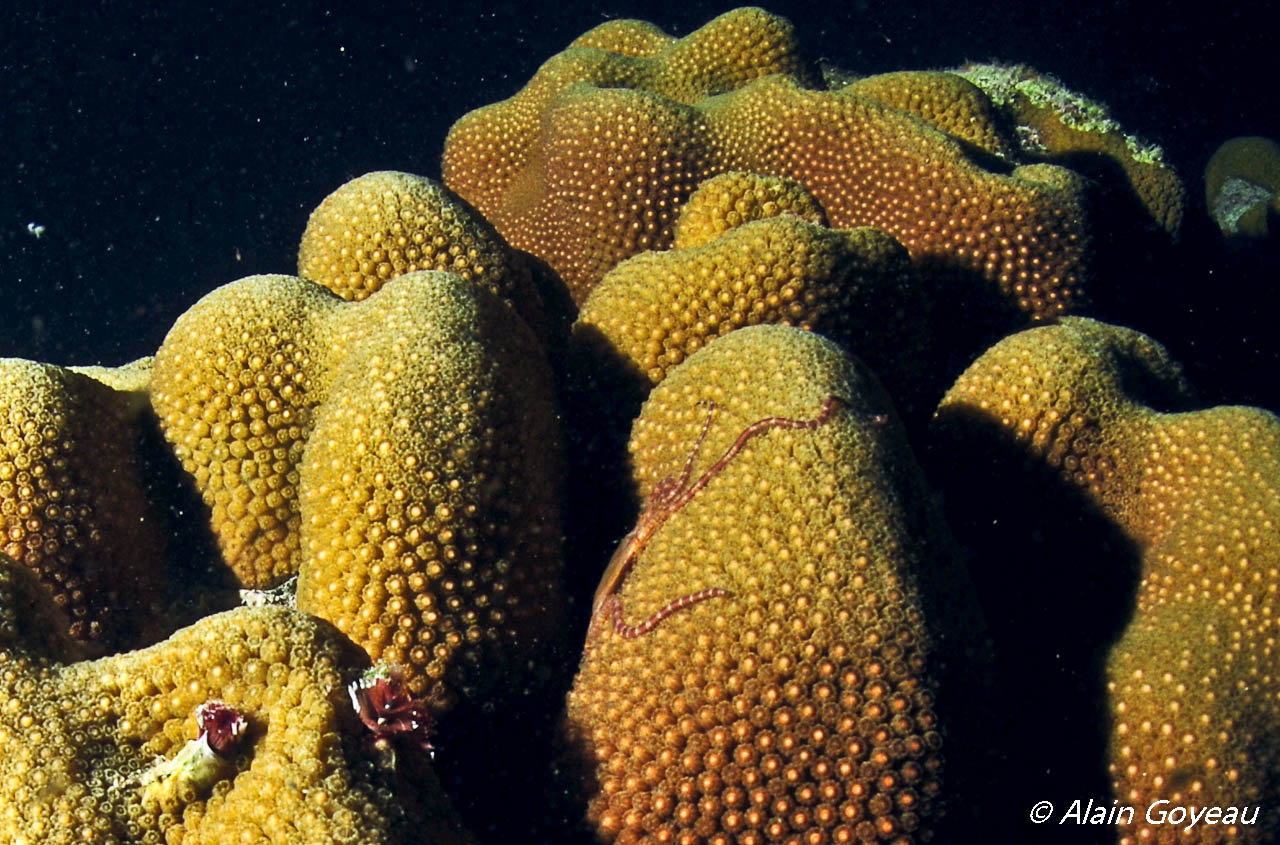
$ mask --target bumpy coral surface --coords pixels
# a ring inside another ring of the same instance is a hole
[[[999,113],[992,101],[981,89],[961,76],[946,72],[900,71],[856,79],[839,88],[844,93],[876,101],[916,115],[945,132],[982,150],[1003,158],[1013,158],[1014,146],[1006,137]]]
[[[342,302],[319,285],[286,276],[254,276],[221,287],[202,298],[175,322],[155,358],[151,399],[166,438],[210,509],[212,526],[225,561],[246,588],[271,587],[299,570],[298,468],[315,407],[326,398],[336,352],[325,342],[324,321]]]
[[[331,620],[375,658],[403,667],[408,689],[443,709],[461,692],[491,696],[528,672],[526,662],[539,654],[560,619],[560,539],[556,497],[561,473],[550,375],[534,338],[506,304],[446,274],[415,274],[399,280],[330,332],[330,342],[352,350],[318,412],[300,470],[303,562],[298,587],[298,607]],[[368,324],[378,328],[366,339],[355,338]]]
[[[153,611],[163,595],[164,545],[162,530],[146,499],[138,443],[142,415],[146,414],[145,363],[117,373],[102,367],[90,371],[95,377],[55,366],[15,359],[2,359],[0,369],[0,550],[35,572],[69,619],[69,633],[78,640],[96,645],[99,651],[131,644],[140,632],[138,615]]]
[[[312,212],[299,246],[298,275],[323,285],[347,300],[362,300],[399,275],[422,270],[450,271],[473,281],[516,306],[531,327],[541,330],[542,314],[527,262],[504,243],[493,227],[444,186],[422,176],[382,170],[357,177],[335,190]]]
[[[1224,235],[1266,239],[1280,214],[1280,144],[1263,137],[1247,136],[1228,140],[1217,149],[1206,166],[1205,177],[1206,205]]]
[[[1178,371],[1161,347],[1136,332],[1079,318],[1008,337],[983,355],[957,382],[938,410],[940,427],[975,447],[984,420],[986,439],[1003,438],[1058,474],[1061,483],[1079,488],[1131,541],[1137,559],[1137,582],[1131,616],[1107,658],[1105,672],[1110,724],[1108,763],[1117,801],[1140,808],[1131,824],[1122,825],[1122,842],[1169,841],[1166,828],[1146,823],[1143,812],[1153,801],[1168,800],[1171,806],[1262,807],[1257,825],[1203,824],[1180,842],[1274,841],[1280,833],[1274,772],[1280,763],[1280,685],[1273,667],[1280,557],[1274,529],[1280,522],[1280,420],[1258,409],[1234,407],[1164,414],[1140,402],[1142,395],[1186,396]],[[1125,590],[1118,567],[1102,590]],[[1075,575],[1063,572],[1046,575],[1067,580]]]
[[[592,32],[551,61],[512,99],[472,112],[454,126],[446,142],[443,167],[446,183],[475,205],[511,243],[544,259],[561,275],[578,303],[611,267],[639,251],[669,247],[676,211],[703,180],[731,169],[794,179],[814,193],[833,227],[875,226],[892,234],[921,262],[985,278],[1022,309],[1040,318],[1070,310],[1085,285],[1087,248],[1081,202],[1083,184],[1058,169],[1016,169],[1009,177],[990,172],[972,162],[959,142],[909,112],[850,94],[806,89],[818,83],[816,71],[803,61],[788,25],[756,8],[727,13],[686,38],[675,40],[638,25],[615,25]]]
[[[429,271],[406,275],[362,302],[344,303],[315,284],[286,276],[253,277],[225,286],[201,300],[178,321],[157,356],[152,397],[169,440],[204,492],[227,561],[247,586],[264,587],[299,572],[299,607],[330,620],[378,659],[402,665],[411,691],[445,707],[462,687],[508,676],[499,667],[531,658],[556,614],[559,530],[555,502],[559,473],[550,376],[536,340],[510,306],[457,275]]]
[[[674,226],[673,248],[681,250],[705,244],[750,221],[775,217],[786,214],[794,215],[814,225],[827,226],[826,215],[812,193],[795,181],[745,172],[728,172],[708,179],[698,187],[681,210]]]
[[[344,684],[355,676],[364,657],[326,625],[297,612],[278,608],[242,609],[212,616],[148,649],[76,664],[74,645],[52,635],[47,623],[58,614],[25,570],[0,557],[0,838],[13,843],[106,843],[349,842],[463,841],[422,760],[425,783],[417,787],[376,759],[347,700]],[[197,710],[213,699],[246,718],[246,727],[226,746],[227,758],[210,757],[212,769],[172,764],[198,732]]]
[[[581,81],[646,90],[687,106],[705,97],[727,92],[769,74],[793,74],[812,84],[817,75],[800,53],[790,23],[758,9],[741,9],[719,17],[685,39],[676,40],[643,21],[621,20],[604,23],[576,39],[567,51],[550,59],[519,97],[474,113],[453,127],[445,158],[446,183],[466,197],[487,219],[494,220],[493,211],[505,202],[508,190],[521,190],[517,185],[530,162],[538,156],[539,119],[567,88]],[[468,172],[459,155],[485,160],[492,173]],[[667,195],[661,184],[654,184],[655,200]],[[492,122],[507,130],[504,134],[493,134]],[[675,211],[655,206],[653,212],[661,214]],[[461,148],[451,156],[449,147]],[[468,185],[463,191],[455,181]]]
[[[894,387],[910,392],[918,378],[903,371],[906,363],[913,375],[928,356],[930,304],[905,249],[886,233],[872,228],[836,230],[805,220],[790,211],[794,208],[820,218],[821,212],[806,190],[793,182],[744,174],[726,174],[706,182],[685,207],[678,224],[692,246],[642,254],[620,263],[591,291],[575,325],[575,338],[606,342],[609,350],[622,357],[625,368],[643,375],[646,389],[707,343],[743,326],[776,323],[817,331],[856,351]]]
[[[606,619],[590,633],[568,706],[569,733],[583,761],[591,822],[604,841],[796,842],[924,838],[935,828],[949,786],[943,763],[949,729],[942,710],[962,694],[938,681],[947,657],[954,657],[963,635],[940,647],[936,630],[975,632],[960,575],[926,501],[911,457],[875,381],[832,343],[797,329],[763,325],[733,332],[694,355],[654,389],[632,433],[637,486],[645,496],[666,476],[676,480],[693,450],[692,480],[709,468],[749,424],[774,415],[809,421],[835,395],[831,418],[810,428],[779,428],[762,432],[656,531],[616,590],[622,621],[633,626],[680,597],[706,590],[722,591],[670,613],[648,632],[629,639]]]

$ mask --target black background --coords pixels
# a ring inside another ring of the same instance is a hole
[[[336,7],[275,4],[155,7],[140,3],[43,8],[37,3],[0,11],[0,354],[67,364],[118,364],[155,351],[175,318],[207,291],[248,274],[295,271],[296,246],[311,208],[346,179],[375,169],[400,169],[436,177],[447,128],[466,111],[514,94],[545,60],[587,29],[615,16],[647,18],[674,35],[685,35],[732,4],[554,3],[440,5],[367,2]],[[1240,133],[1280,137],[1275,28],[1263,4],[1013,3],[793,3],[766,7],[792,19],[810,53],[858,73],[949,67],[970,59],[1025,62],[1110,105],[1125,128],[1163,144],[1191,191],[1190,225],[1175,274],[1140,281],[1161,295],[1133,324],[1168,345],[1186,365],[1206,400],[1280,405],[1273,369],[1280,360],[1280,342],[1261,339],[1271,331],[1277,262],[1222,247],[1204,216],[1201,172],[1215,145]],[[28,233],[28,222],[46,227],[40,239]]]

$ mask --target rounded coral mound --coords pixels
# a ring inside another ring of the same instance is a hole
[[[838,89],[843,93],[875,101],[916,115],[950,135],[1000,158],[1014,158],[1014,146],[1005,136],[1003,118],[990,98],[978,87],[960,75],[946,72],[900,71],[856,79]]]
[[[674,227],[672,247],[678,251],[706,244],[747,222],[785,215],[793,215],[817,226],[827,226],[826,214],[812,193],[795,181],[751,173],[727,172],[706,180],[694,192],[681,210]]]
[[[1143,810],[1159,799],[1176,806],[1262,808],[1261,821],[1203,826],[1194,841],[1273,842],[1280,833],[1273,773],[1280,758],[1280,683],[1272,669],[1280,572],[1280,550],[1273,527],[1280,523],[1280,420],[1258,408],[1226,407],[1176,413],[1159,411],[1144,403],[1152,398],[1178,406],[1187,405],[1186,387],[1164,349],[1135,331],[1076,318],[1001,340],[961,376],[938,409],[938,426],[949,442],[962,442],[980,455],[983,443],[1007,443],[1009,457],[1026,456],[1058,479],[1038,482],[1042,502],[1057,484],[1074,488],[1114,527],[1134,561],[1132,604],[1124,610],[1103,668],[1109,733],[1104,754],[1117,802],[1141,809],[1120,827],[1122,843],[1154,842],[1165,830],[1147,822]],[[1124,565],[1113,567],[1093,589],[1098,599],[1128,590]],[[1077,560],[1104,552],[1092,545],[1106,536],[1076,532]],[[1044,573],[1046,577],[1068,580],[1084,577],[1077,571]],[[1000,511],[999,499],[990,499],[987,519]],[[1026,630],[1022,638],[1043,637],[1044,631]]]
[[[579,342],[605,347],[592,360],[597,367],[616,356],[623,369],[642,376],[646,390],[708,342],[742,327],[767,323],[789,325],[819,332],[856,351],[885,379],[897,399],[916,399],[917,371],[930,354],[930,301],[905,249],[882,231],[870,228],[840,230],[821,226],[822,213],[813,197],[794,181],[731,172],[707,181],[685,207],[677,223],[688,246],[638,255],[619,264],[594,288],[582,307],[573,334]]]
[[[1280,216],[1280,145],[1267,138],[1251,136],[1231,139],[1217,149],[1206,166],[1205,177],[1206,205],[1224,235],[1258,239],[1268,237]]]
[[[404,691],[434,717],[449,713],[454,749],[483,747],[488,720],[522,728],[526,741],[548,730],[536,721],[548,710],[541,696],[551,678],[563,673],[563,593],[558,491],[562,476],[553,382],[542,345],[512,307],[480,286],[452,273],[423,271],[406,274],[360,302],[345,302],[313,282],[285,276],[254,276],[225,286],[202,299],[176,323],[156,357],[151,397],[164,434],[205,498],[224,558],[246,588],[267,589],[298,573],[297,606],[332,623],[375,659],[392,666]],[[483,758],[458,751],[441,769],[462,811],[482,821],[493,819],[494,793],[473,777]],[[536,764],[532,756],[489,776],[486,783],[521,781]]]
[[[67,617],[71,636],[102,651],[135,644],[142,631],[141,617],[156,613],[164,598],[165,546],[162,530],[146,498],[142,461],[137,448],[146,406],[146,366],[142,363],[118,372],[103,367],[88,370],[95,377],[59,367],[16,359],[0,359],[0,537],[0,550],[36,573]]]
[[[298,571],[299,559],[298,467],[316,406],[325,399],[336,352],[327,345],[322,328],[326,316],[342,302],[319,285],[286,276],[254,276],[226,285],[208,294],[182,315],[171,329],[156,356],[150,398],[166,438],[210,509],[211,524],[225,561],[246,588],[271,587]]]
[[[416,760],[417,784],[407,778],[407,750],[398,771],[377,758],[346,698],[345,683],[357,674],[364,658],[329,627],[303,614],[279,608],[241,609],[211,616],[148,649],[76,664],[73,645],[50,635],[47,625],[57,613],[26,572],[0,556],[0,661],[6,668],[0,684],[0,837],[9,842],[136,842],[140,843],[313,842],[386,843],[416,841],[463,842],[424,759]],[[201,717],[208,703],[242,726],[212,726]]]
[[[812,191],[834,227],[877,226],[897,238],[920,263],[983,278],[1024,311],[1039,318],[1070,310],[1087,285],[1087,241],[1082,205],[1083,183],[1019,171],[1007,176],[983,169],[969,158],[963,145],[914,114],[851,94],[813,90],[818,74],[802,60],[788,26],[756,8],[728,12],[687,37],[662,41],[650,28],[614,25],[605,34],[644,32],[643,45],[613,50],[613,38],[591,33],[547,63],[518,95],[462,117],[447,138],[443,166],[446,183],[478,208],[512,244],[549,262],[579,303],[610,268],[637,252],[671,246],[675,216],[697,185],[730,169],[793,179]],[[730,49],[715,50],[727,33],[733,35]]]
[[[617,619],[596,620],[568,704],[569,734],[584,764],[590,823],[605,841],[845,841],[930,835],[947,797],[948,708],[966,697],[963,685],[939,684],[967,644],[963,636],[938,640],[938,630],[977,632],[963,578],[925,496],[912,459],[875,379],[829,341],[794,328],[759,326],[730,333],[694,355],[655,388],[633,430],[631,446],[638,488],[645,495],[682,477],[692,486],[751,424],[774,416],[807,422],[760,431],[650,536],[634,564],[609,591]]]
[[[444,710],[462,694],[492,702],[541,663],[562,615],[560,535],[557,502],[561,471],[551,378],[536,340],[506,304],[447,273],[409,274],[330,326],[328,343],[350,351],[333,378],[327,401],[318,407],[299,471],[302,559],[297,606],[329,620],[379,660],[402,667],[406,688]]]
[[[328,288],[346,300],[363,300],[397,275],[424,270],[450,271],[474,282],[513,304],[534,330],[542,331],[542,313],[527,261],[508,247],[491,225],[445,187],[427,178],[402,172],[380,171],[359,176],[336,189],[311,213],[299,247],[298,274]]]
[[[989,417],[1041,462],[1112,509],[1122,513],[1134,508],[1135,482],[1119,470],[1120,463],[1133,458],[1127,452],[1133,439],[1126,436],[1131,425],[1149,413],[1133,397],[1146,395],[1163,396],[1182,403],[1189,401],[1190,389],[1183,381],[1180,368],[1160,345],[1136,331],[1078,318],[1064,318],[1058,325],[1012,335],[991,348],[954,383],[936,414],[942,423],[970,411]]]
[[[807,83],[817,83],[817,73],[800,54],[793,30],[788,21],[752,7],[725,13],[686,38],[677,40],[642,21],[621,20],[604,23],[577,38],[569,49],[547,61],[529,85],[515,98],[471,113],[453,126],[444,159],[445,182],[503,230],[494,213],[499,206],[515,204],[524,193],[526,201],[536,201],[537,185],[525,184],[535,172],[527,169],[541,154],[539,121],[571,86],[586,81],[602,87],[646,90],[673,102],[688,105],[701,99],[730,91],[748,82],[770,74],[794,74]],[[645,191],[642,171],[632,172],[632,186],[656,201],[651,210],[662,218],[676,210],[663,207],[680,185],[663,183],[686,177],[679,162],[672,161],[673,168]],[[612,136],[612,144],[619,147],[623,138]]]
[[[227,285],[202,299],[175,324],[156,358],[152,398],[166,436],[204,494],[226,560],[247,587],[268,587],[299,572],[299,606],[334,623],[376,658],[401,665],[410,691],[446,708],[464,688],[512,679],[500,666],[526,667],[545,644],[559,602],[558,451],[551,380],[540,346],[510,305],[453,273],[409,273],[362,302],[345,303],[311,282],[284,276],[255,276]]]

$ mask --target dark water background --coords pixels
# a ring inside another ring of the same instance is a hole
[[[216,286],[256,272],[295,273],[296,246],[311,208],[343,181],[372,169],[401,169],[437,177],[443,140],[451,123],[470,109],[510,96],[551,56],[588,28],[612,17],[641,17],[683,36],[732,4],[430,3],[164,5],[137,2],[93,5],[5,3],[0,22],[0,354],[67,364],[118,364],[155,351],[175,317]],[[791,18],[811,53],[859,73],[950,67],[969,59],[1027,63],[1106,103],[1125,127],[1162,144],[1190,187],[1189,227],[1173,274],[1105,284],[1142,284],[1156,292],[1149,310],[1127,321],[1164,342],[1185,365],[1207,402],[1255,403],[1280,410],[1280,341],[1264,339],[1274,328],[1275,259],[1223,249],[1204,215],[1201,178],[1204,163],[1219,142],[1240,133],[1280,137],[1275,28],[1263,3],[877,3],[770,3],[766,8]],[[38,240],[26,229],[29,222],[46,227]]]

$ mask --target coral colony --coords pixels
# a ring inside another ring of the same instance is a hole
[[[1106,816],[1126,842],[1162,839],[1175,817],[1280,842],[1277,820],[1238,805],[1277,802],[1270,762],[1280,756],[1280,683],[1271,667],[1280,608],[1280,422],[1258,408],[1195,409],[1177,365],[1152,338],[1072,313],[1108,284],[1094,251],[1091,178],[1132,194],[1135,227],[1175,247],[1187,191],[1157,149],[1124,133],[1102,106],[1023,66],[822,77],[786,20],[756,8],[728,12],[680,40],[640,21],[610,21],[585,34],[512,97],[460,117],[443,145],[444,185],[403,172],[368,173],[338,188],[317,207],[302,235],[297,274],[251,276],[211,290],[174,323],[154,358],[111,370],[0,360],[0,841],[470,842],[451,806],[487,841],[563,841],[566,812],[603,841],[1035,841],[986,831],[1027,811],[978,779],[952,775],[1021,756],[988,727],[989,626],[961,549],[987,536],[941,513],[941,493],[1004,530],[1002,496],[1040,484],[1029,502],[1088,502],[1132,546],[1135,583],[1093,591],[1135,596],[1093,671],[1091,773],[1105,756],[1117,799],[1170,812]],[[245,605],[190,621],[151,609],[217,606],[205,585],[175,583],[165,557],[176,512],[151,479],[165,460],[186,472],[206,506],[199,522],[218,542],[208,569],[242,589]],[[565,534],[627,516],[596,513],[600,468],[564,479],[561,418],[573,459],[610,440],[611,488],[654,491],[612,559],[573,562],[601,579],[590,606],[584,585],[567,586]],[[1265,236],[1276,209],[1280,148],[1243,138],[1219,159],[1208,200],[1226,230]],[[487,731],[560,717],[567,750],[583,766],[559,766],[517,748],[470,747],[461,728],[435,771],[432,732],[446,711]],[[999,691],[1022,736],[1046,733],[1025,688]],[[564,652],[590,607],[590,629],[568,694]],[[1178,414],[1142,406],[1135,384],[1178,399]],[[1045,759],[1002,770],[1003,782],[1034,780]],[[1015,531],[990,563],[1026,560]],[[927,477],[915,457],[926,444],[946,466]],[[531,779],[555,770],[576,784],[522,783],[521,756]],[[700,445],[733,441],[698,475]],[[551,792],[582,797],[572,809],[542,806]],[[1110,166],[1082,175],[1071,162],[1100,157]],[[1043,637],[1034,618],[1016,638]],[[1100,557],[1081,535],[1081,559]],[[989,328],[1023,327],[996,341]]]

